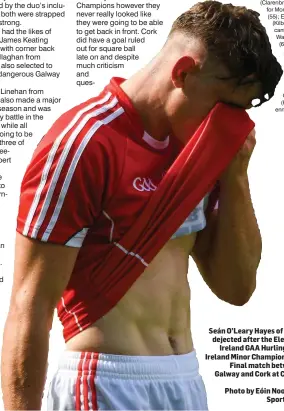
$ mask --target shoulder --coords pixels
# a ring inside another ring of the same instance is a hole
[[[116,152],[119,156],[126,143],[121,132],[121,120],[118,121],[119,117],[123,117],[124,111],[116,97],[109,92],[105,91],[95,97],[90,99],[73,107],[60,115],[45,134],[34,151],[33,158],[33,162],[37,163],[49,159],[55,161],[60,158],[65,158],[72,156],[88,158],[89,156],[93,160],[99,155],[107,157],[110,152],[112,157]]]

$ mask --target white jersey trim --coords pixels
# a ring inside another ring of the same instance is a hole
[[[142,139],[152,147],[156,149],[162,150],[168,147],[170,140],[169,136],[166,137],[166,139],[161,141],[154,138],[145,131]]]
[[[104,210],[103,213],[107,219],[111,222],[111,227],[109,240],[111,244],[112,243],[113,237],[114,225],[115,225],[113,220]]]
[[[133,256],[134,257],[138,259],[144,266],[148,267],[148,263],[139,255],[135,253],[129,251],[117,242],[113,242],[113,233],[115,224],[113,219],[104,211],[103,212],[103,213],[107,219],[111,222],[110,236],[109,239],[110,243],[112,243],[127,255]]]
[[[83,331],[83,328],[81,326],[75,313],[71,311],[67,310],[64,299],[65,298],[61,297],[61,300],[63,307],[68,314],[73,315],[76,323],[80,331]]]
[[[139,255],[135,253],[129,251],[121,245],[118,243],[116,242],[112,243],[116,246],[127,255],[133,256],[134,257],[138,259],[144,266],[148,267],[148,263]]]

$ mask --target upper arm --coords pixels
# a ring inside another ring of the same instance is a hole
[[[69,281],[78,253],[78,249],[64,246],[41,242],[29,238],[17,233],[16,239],[13,286],[12,291],[10,309],[11,314],[21,315],[33,317],[35,315],[43,321],[51,321],[54,309],[63,292]]]

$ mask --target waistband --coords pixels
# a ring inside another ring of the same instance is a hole
[[[80,352],[64,351],[60,359],[59,364],[58,371],[72,371],[77,373],[94,374],[98,377],[101,376],[110,376],[113,378],[129,378],[133,379],[154,378],[169,378],[173,379],[179,377],[185,376],[193,378],[199,375],[199,366],[195,350],[186,354],[179,355],[157,356],[131,356],[108,354],[89,352]]]

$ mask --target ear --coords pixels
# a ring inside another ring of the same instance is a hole
[[[196,71],[197,67],[197,63],[192,57],[188,56],[183,56],[176,62],[172,70],[172,81],[175,87],[178,88],[184,88],[185,81],[187,75]]]

